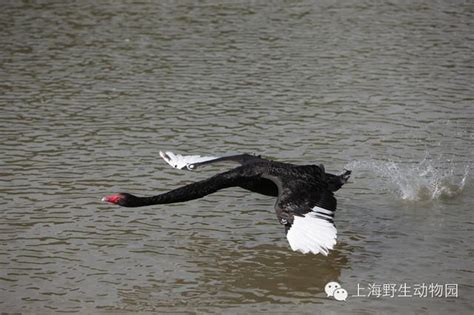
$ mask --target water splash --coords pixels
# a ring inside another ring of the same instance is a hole
[[[453,162],[437,160],[426,158],[418,163],[406,163],[390,161],[378,161],[374,160],[362,161],[354,161],[348,164],[346,168],[361,172],[366,171],[370,174],[376,175],[372,183],[378,187],[388,190],[404,200],[411,201],[424,201],[455,198],[463,192],[470,170],[469,164],[465,166],[460,170]]]

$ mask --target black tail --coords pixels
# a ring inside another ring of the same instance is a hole
[[[344,174],[339,175],[335,175],[327,173],[326,174],[328,181],[328,186],[330,190],[334,192],[335,191],[339,190],[348,180],[350,178],[351,172],[350,170],[345,170]]]

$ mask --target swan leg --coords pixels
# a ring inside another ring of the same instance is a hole
[[[291,226],[294,220],[294,215],[288,211],[279,207],[276,207],[275,210],[279,223],[286,226]]]

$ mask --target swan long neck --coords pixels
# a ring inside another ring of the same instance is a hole
[[[222,189],[231,187],[238,186],[240,182],[238,177],[235,174],[228,172],[216,175],[208,179],[190,184],[170,191],[159,195],[148,197],[137,197],[136,206],[144,206],[160,204],[165,204],[183,202],[196,199],[201,198]]]

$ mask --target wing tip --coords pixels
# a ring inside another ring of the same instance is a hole
[[[160,151],[159,152],[160,157],[172,167],[176,169],[182,169],[187,166],[185,165],[179,165],[183,162],[179,160],[182,156],[178,154],[174,154],[173,152],[169,151],[164,151],[166,152]]]
[[[170,151],[159,151],[159,155],[172,167],[176,169],[185,170],[189,170],[191,171],[196,169],[200,164],[204,162],[208,162],[219,158],[211,156],[191,155],[186,155],[176,154]]]

